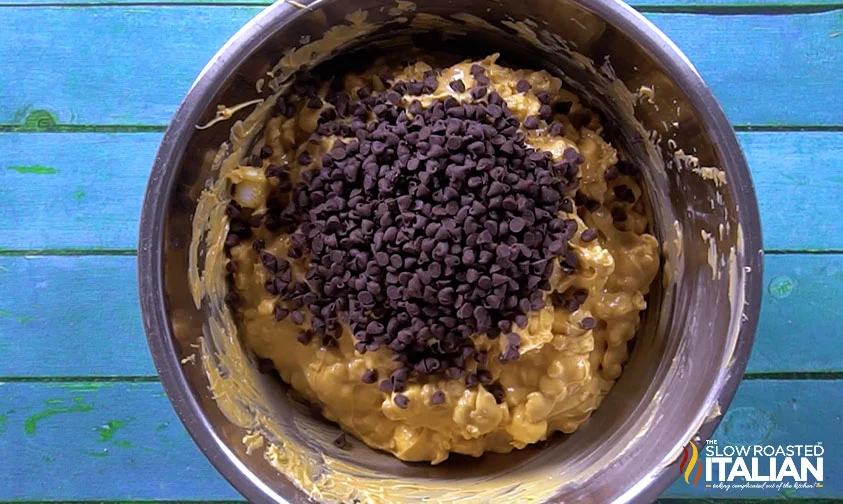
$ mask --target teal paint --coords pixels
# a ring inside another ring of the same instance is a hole
[[[0,34],[0,47],[13,47],[17,50],[0,61],[0,82],[14,82],[26,75],[26,84],[0,88],[0,124],[18,124],[14,114],[25,106],[48,108],[61,119],[58,124],[101,125],[132,125],[166,126],[190,84],[219,47],[245,23],[262,10],[263,5],[224,7],[206,5],[149,7],[113,6],[99,10],[93,18],[86,8],[38,7],[39,25],[49,29],[32,30],[33,7],[4,7],[4,29]],[[843,91],[843,82],[832,69],[843,68],[843,38],[829,36],[842,30],[838,12],[796,12],[785,15],[756,14],[751,11],[742,15],[679,13],[649,13],[645,16],[665,32],[691,60],[711,86],[733,123],[748,125],[843,125],[843,112],[838,99]],[[688,5],[688,0],[675,0],[674,5]],[[126,58],[126,47],[133,48],[131,58]],[[60,78],[56,79],[56,68],[63,69]]]
[[[775,428],[775,418],[766,410],[757,407],[729,408],[724,417],[719,431],[723,443],[744,445],[763,444],[767,443]]]
[[[0,135],[0,167],[33,166],[61,159],[61,171],[37,179],[39,188],[23,184],[11,187],[8,207],[0,200],[0,255],[106,253],[132,254],[136,245],[137,213],[154,151],[162,130],[193,78],[223,41],[259,9],[210,6],[112,7],[101,9],[70,7],[4,8],[3,46],[15,49],[0,53],[0,82],[25,77],[21,86],[0,91],[0,132],[23,132],[27,135]],[[0,442],[22,447],[21,453],[0,459],[0,500],[208,500],[241,499],[206,462],[181,427],[158,384],[8,383],[0,388],[0,399],[27,413],[44,414],[43,405],[77,408],[96,403],[97,409],[34,419],[31,437],[8,410],[0,419]],[[680,13],[647,15],[679,44],[708,80],[734,122],[745,125],[842,126],[843,113],[838,100],[843,83],[832,69],[843,67],[843,10],[768,16],[738,9],[745,6],[832,5],[832,0],[635,0],[640,6],[708,7],[725,5],[737,17]],[[843,313],[833,301],[843,298],[843,255],[792,255],[767,256],[761,321],[749,371],[782,374],[779,379],[745,381],[717,434],[720,438],[788,442],[830,434],[826,446],[842,446],[839,407],[843,400],[839,378]],[[0,295],[0,346],[7,362],[0,362],[0,376],[154,375],[137,312],[133,257],[41,257],[43,258],[0,257],[3,286],[24,296]],[[741,133],[740,138],[753,170],[768,250],[843,250],[843,225],[839,216],[841,132]],[[819,493],[787,492],[783,497],[843,498],[839,477]],[[125,422],[104,442],[96,429],[138,411],[144,412],[137,422]],[[667,492],[667,498],[710,498],[714,495],[678,485]],[[788,372],[827,372],[826,380],[787,381]],[[35,174],[0,169],[0,176],[31,180]],[[841,456],[827,461],[826,474],[841,474]],[[120,168],[120,178],[103,178],[103,166]],[[66,289],[73,289],[73,300],[56,300]],[[119,3],[133,0],[82,0],[86,3]],[[35,15],[44,29],[30,30]],[[75,0],[50,0],[50,4],[81,3]],[[106,322],[94,316],[104,312],[112,314]],[[133,100],[123,100],[127,89],[134,90]],[[49,281],[51,290],[38,290],[38,285]],[[48,321],[39,306],[50,306]],[[741,494],[743,502],[754,502],[750,494]],[[107,289],[113,300],[96,295]],[[135,47],[130,59],[122,47]],[[3,432],[3,420],[15,426]],[[34,146],[50,153],[42,157]]]
[[[135,376],[148,377],[157,376],[150,357],[142,325],[137,297],[136,257],[108,256],[84,256],[76,257],[46,256],[33,258],[19,257],[0,257],[0,265],[8,270],[0,276],[0,309],[9,312],[9,317],[0,316],[0,345],[8,345],[0,362],[0,376]],[[107,382],[85,383],[66,382],[58,385],[61,389],[74,392],[84,400],[86,395],[115,385]],[[49,316],[34,305],[49,306]],[[20,317],[33,319],[28,323],[20,324]]]

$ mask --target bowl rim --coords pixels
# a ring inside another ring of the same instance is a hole
[[[151,354],[164,389],[178,416],[194,441],[212,464],[232,486],[251,502],[277,502],[269,496],[278,494],[253,474],[216,434],[211,424],[203,414],[182,371],[168,319],[164,293],[163,248],[164,217],[176,178],[176,171],[172,169],[180,160],[206,103],[212,100],[217,90],[236,70],[236,62],[245,60],[277,32],[308,12],[281,0],[267,7],[234,34],[213,57],[196,78],[175,113],[165,132],[150,173],[141,214],[138,247],[138,288],[143,322]],[[747,317],[740,326],[732,364],[721,369],[714,382],[722,385],[716,399],[725,413],[745,372],[760,313],[763,258],[760,216],[749,170],[734,131],[719,103],[692,63],[670,39],[641,14],[621,0],[569,0],[615,26],[620,32],[636,41],[686,94],[706,128],[728,171],[729,182],[741,204],[737,210],[738,220],[741,224],[744,244],[742,265],[751,268],[752,274],[744,276],[746,302],[743,312]],[[653,501],[680,475],[669,470],[671,465],[653,470],[643,481],[620,496],[619,501]],[[703,424],[698,432],[701,439],[708,439],[721,420],[720,416]],[[317,7],[321,0],[308,3],[308,8]]]

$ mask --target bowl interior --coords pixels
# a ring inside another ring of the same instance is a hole
[[[479,459],[458,456],[441,465],[407,464],[358,444],[348,453],[329,444],[337,429],[314,418],[271,377],[261,377],[260,389],[269,399],[284,436],[295,439],[316,463],[324,451],[357,478],[407,483],[471,503],[490,497],[596,502],[655,497],[677,476],[671,464],[694,433],[707,436],[717,423],[705,421],[716,402],[725,411],[745,366],[758,312],[760,269],[760,233],[755,200],[743,158],[729,124],[694,69],[642,18],[618,2],[588,2],[588,9],[573,0],[539,0],[532,2],[427,1],[421,4],[324,0],[302,10],[285,3],[272,6],[234,38],[197,80],[166,134],[152,176],[144,210],[140,255],[142,305],[151,347],[167,392],[192,435],[214,464],[252,501],[306,502],[308,497],[265,462],[260,451],[249,454],[241,440],[248,431],[224,415],[208,392],[208,380],[201,365],[179,363],[195,352],[197,340],[207,328],[207,314],[193,306],[187,276],[192,218],[199,195],[206,186],[214,153],[229,136],[230,121],[199,131],[192,127],[212,119],[220,102],[229,105],[256,98],[255,85],[285,52],[327,38],[335,25],[357,26],[346,42],[310,62],[342,62],[351,52],[363,50],[399,51],[411,44],[469,55],[500,52],[504,61],[521,68],[544,68],[561,77],[606,116],[611,140],[641,165],[647,196],[653,205],[653,231],[664,246],[662,288],[656,288],[624,374],[589,422],[573,434],[506,455],[486,455]],[[353,23],[357,11],[366,13],[364,30]]]

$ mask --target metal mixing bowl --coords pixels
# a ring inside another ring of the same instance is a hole
[[[308,497],[255,454],[248,455],[241,441],[244,431],[225,418],[208,392],[208,381],[200,366],[181,364],[203,331],[204,314],[194,308],[188,289],[187,268],[192,216],[198,196],[210,175],[208,157],[228,137],[231,121],[199,132],[193,127],[214,117],[217,103],[232,104],[255,97],[255,84],[284,51],[317,39],[357,8],[367,12],[369,22],[384,26],[343,50],[373,43],[398,50],[410,32],[430,36],[430,14],[453,21],[438,32],[448,34],[449,48],[474,52],[500,51],[507,60],[525,68],[544,68],[566,77],[617,127],[614,140],[642,166],[647,195],[653,206],[654,232],[664,244],[662,289],[656,289],[629,362],[620,380],[588,423],[572,435],[507,455],[489,455],[434,467],[401,463],[384,454],[354,454],[351,463],[367,464],[370,458],[385,475],[451,482],[501,474],[529,479],[541,468],[565,476],[552,501],[596,503],[655,499],[678,475],[675,460],[688,440],[709,437],[731,400],[745,368],[756,327],[761,293],[761,236],[757,206],[746,163],[726,117],[695,69],[667,38],[634,10],[616,0],[541,0],[529,1],[426,0],[410,10],[379,0],[319,0],[305,8],[287,3],[275,3],[238,32],[210,62],[184,99],[164,137],[150,177],[140,229],[139,270],[141,303],[149,344],[165,390],[190,434],[217,469],[248,499],[255,502],[308,502]],[[673,155],[679,149],[700,159],[698,167],[715,167],[725,173],[725,186],[705,178],[706,172]],[[634,91],[646,85],[655,91],[652,99],[631,103],[631,95],[616,84]],[[314,422],[280,396],[277,406],[303,423]]]

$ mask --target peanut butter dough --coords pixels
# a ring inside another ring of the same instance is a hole
[[[561,157],[566,148],[574,148],[584,157],[578,193],[595,202],[564,217],[578,220],[579,229],[569,245],[579,259],[574,274],[562,274],[557,266],[550,280],[555,292],[588,291],[587,299],[574,311],[548,303],[543,309],[531,313],[526,327],[513,329],[521,336],[520,359],[502,364],[497,358],[505,348],[503,338],[472,337],[478,349],[489,351],[486,367],[506,393],[500,405],[484,386],[466,387],[464,381],[436,375],[407,383],[408,409],[399,408],[389,394],[361,381],[363,373],[370,368],[387,377],[397,366],[386,347],[362,355],[353,350],[353,337],[346,327],[338,348],[321,349],[317,341],[305,346],[296,340],[300,327],[308,327],[309,315],[299,327],[289,317],[279,322],[273,316],[276,299],[263,288],[268,274],[248,241],[230,248],[231,260],[237,266],[233,287],[242,299],[237,314],[240,338],[257,357],[270,359],[282,378],[307,399],[321,407],[322,414],[371,447],[390,452],[402,460],[441,463],[453,452],[478,456],[487,451],[505,453],[542,440],[555,431],[571,433],[584,423],[610,390],[628,357],[628,344],[638,329],[640,312],[646,308],[645,298],[659,266],[657,239],[647,233],[648,217],[636,178],[617,172],[618,153],[601,135],[603,127],[597,114],[588,109],[574,94],[562,89],[561,81],[544,71],[514,70],[497,64],[497,54],[477,62],[465,61],[441,70],[437,90],[418,98],[425,105],[448,96],[467,101],[474,79],[468,71],[472,63],[483,65],[490,81],[488,90],[497,92],[520,121],[539,113],[538,91],[548,91],[556,100],[572,103],[569,113],[553,118],[565,125],[561,135],[552,135],[547,127],[525,131],[527,144]],[[270,118],[254,151],[267,144],[273,151],[262,167],[240,166],[229,175],[235,185],[233,200],[257,214],[265,213],[267,199],[275,181],[265,178],[266,165],[289,163],[293,184],[300,179],[299,155],[306,150],[316,159],[331,145],[326,139],[319,145],[307,142],[317,125],[320,109],[303,108],[294,118]],[[362,85],[377,89],[381,84],[377,76],[390,69],[397,79],[419,79],[431,66],[423,61],[396,70],[378,62],[365,72],[345,76],[345,91],[352,94]],[[285,259],[289,241],[287,235],[275,236],[262,228],[254,237],[266,240],[266,251]],[[307,257],[291,260],[294,280],[303,280],[308,262]],[[429,400],[435,390],[443,390],[447,400],[433,406]],[[598,238],[585,242],[580,234],[589,227],[598,230]],[[447,84],[460,78],[468,88],[459,94]],[[521,79],[530,82],[530,91],[519,93],[515,86]]]

